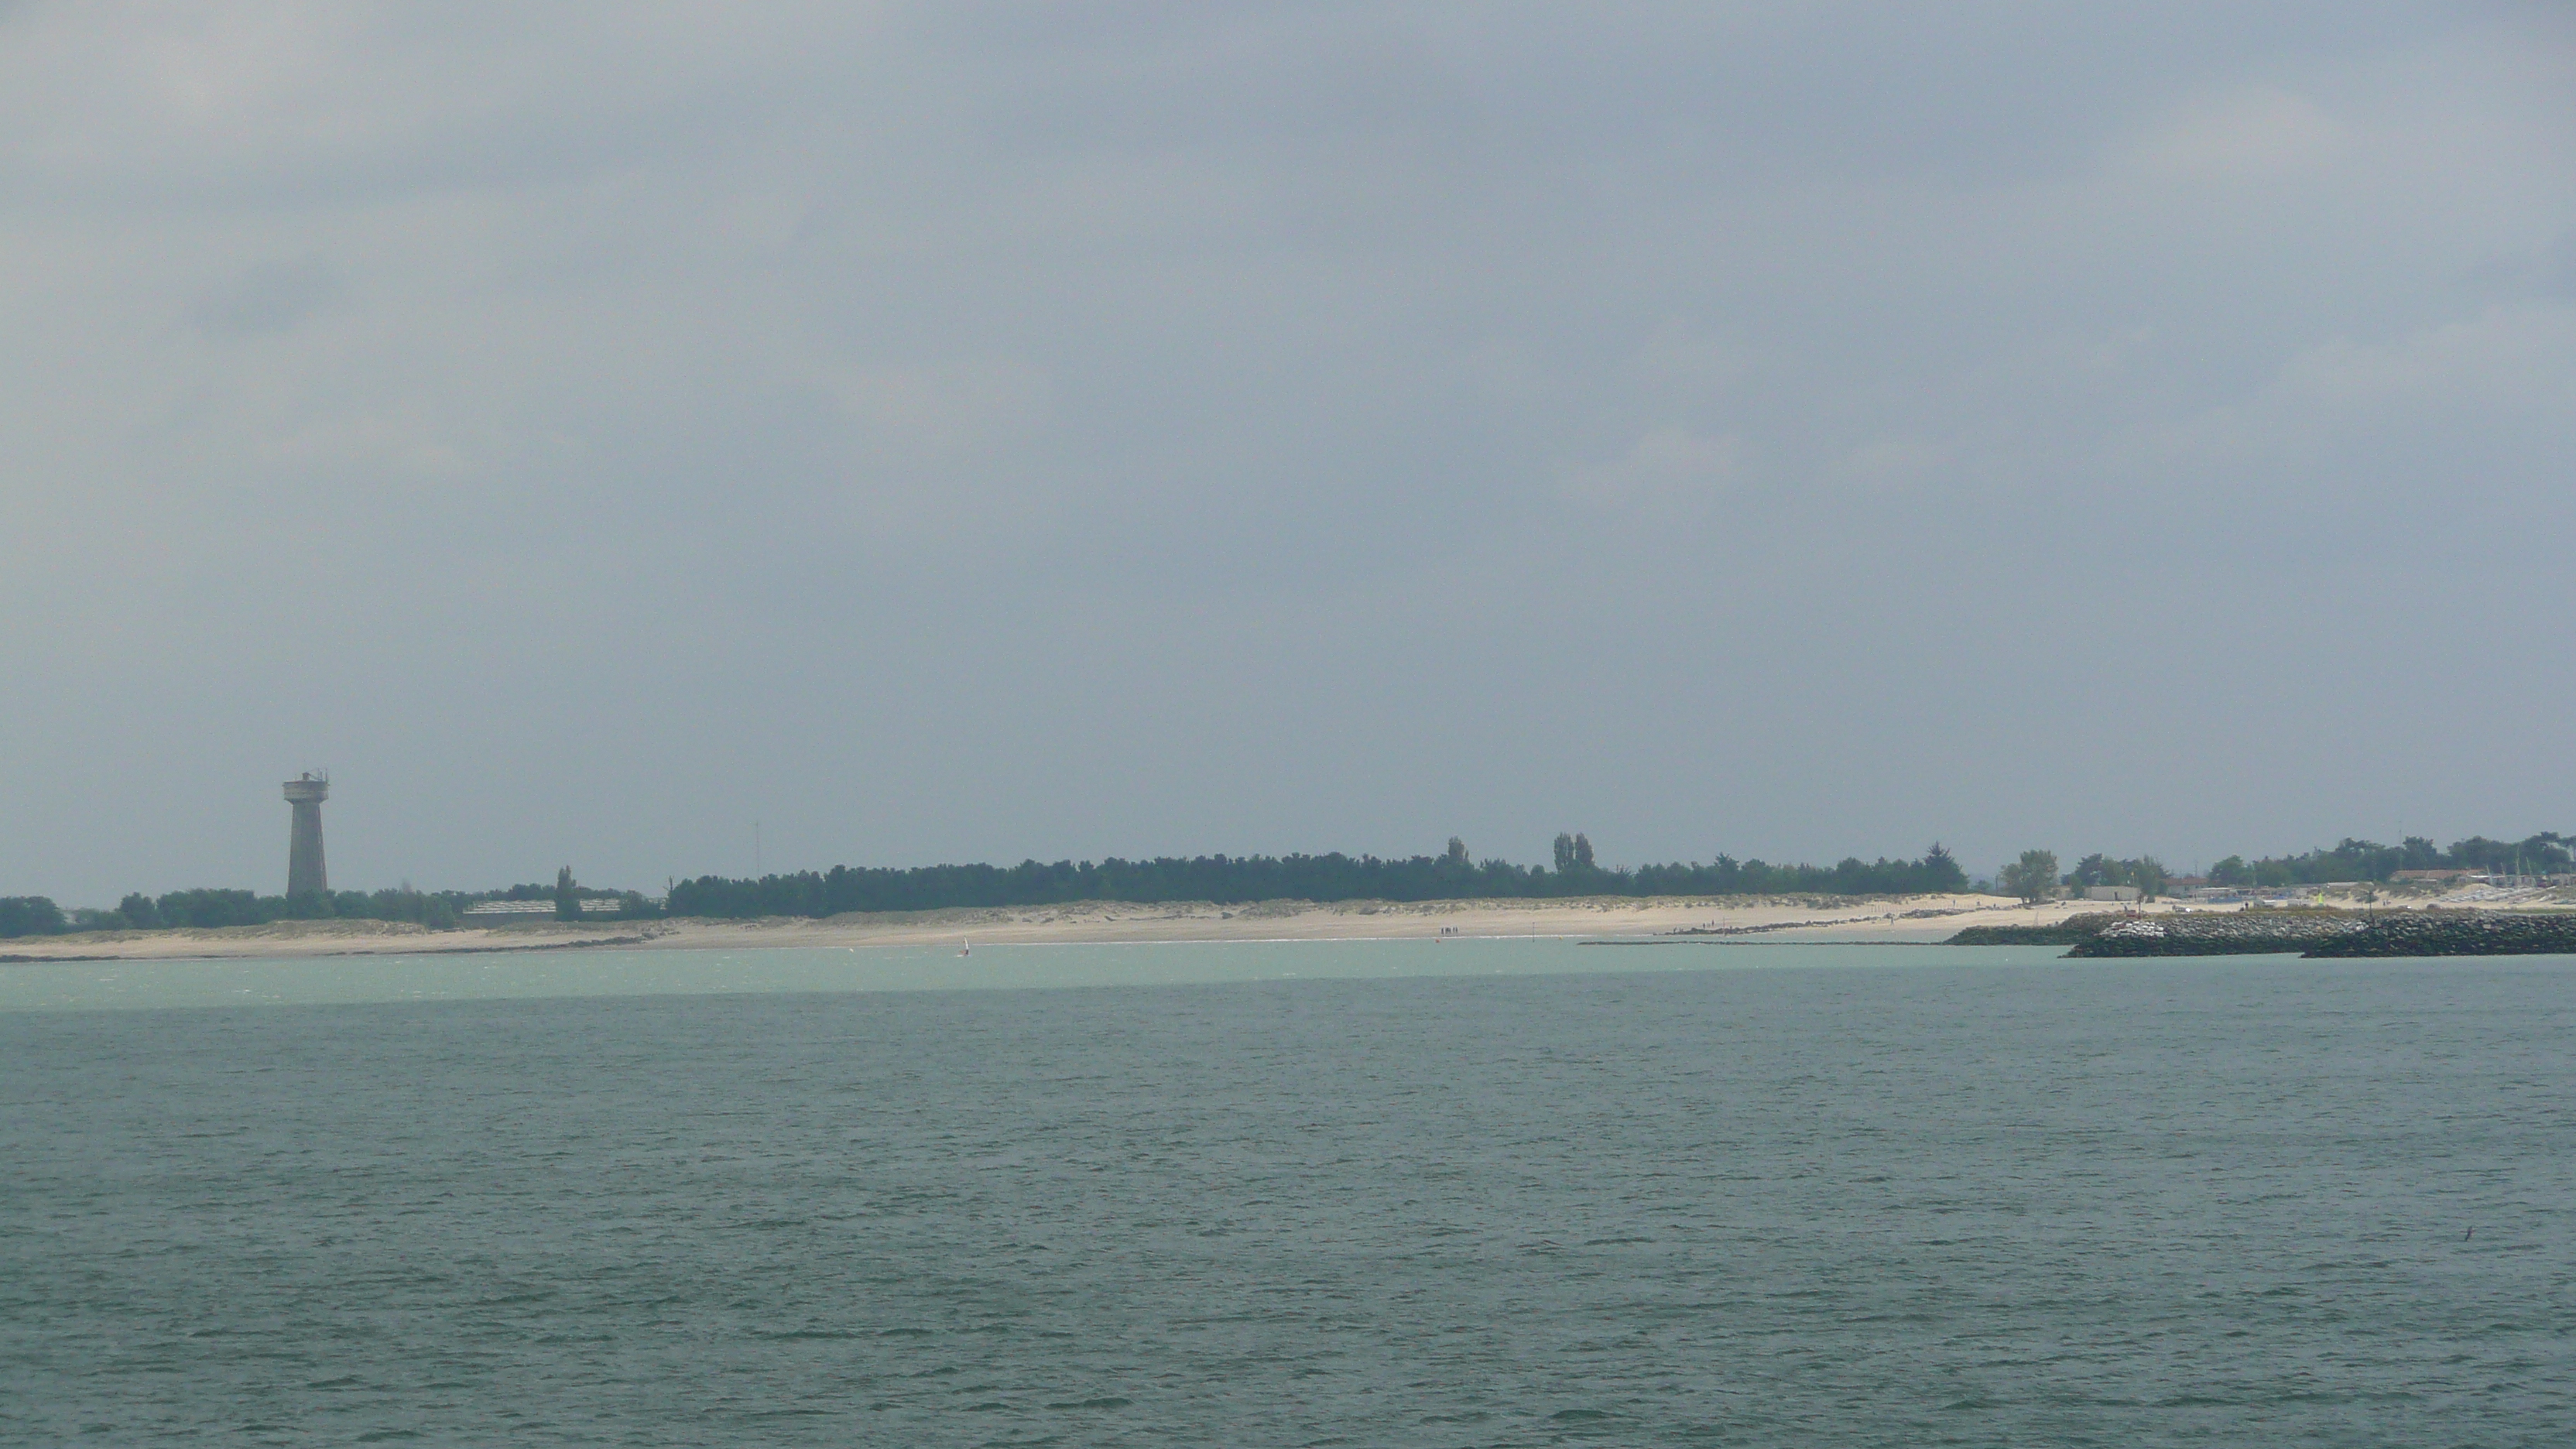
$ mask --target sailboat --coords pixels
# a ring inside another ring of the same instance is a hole
[[[971,939],[962,939],[961,949],[958,954],[961,957],[971,957]]]

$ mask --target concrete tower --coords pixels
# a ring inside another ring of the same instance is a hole
[[[308,772],[283,784],[284,798],[293,806],[287,889],[288,897],[328,891],[320,808],[329,788],[327,773],[320,777]]]

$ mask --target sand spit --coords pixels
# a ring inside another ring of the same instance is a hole
[[[1586,898],[1526,901],[1354,902],[1270,902],[1247,905],[1107,903],[728,921],[694,919],[560,923],[546,920],[436,932],[412,924],[365,921],[307,921],[225,929],[87,933],[0,942],[0,962],[482,953],[591,948],[720,950],[983,944],[1041,944],[1506,937],[1655,940],[1709,946],[1789,942],[1939,943],[1969,925],[2043,926],[2106,909],[2101,903],[2056,902],[2030,907],[2004,897],[1963,894],[1903,897]],[[2157,901],[2143,909],[2148,915],[2234,909]]]
[[[529,926],[432,932],[417,924],[364,920],[282,921],[262,926],[78,933],[0,941],[0,963],[76,960],[119,960],[265,958],[353,955],[451,954],[645,944],[649,932],[665,924],[651,921]]]
[[[1248,905],[1107,903],[731,921],[679,920],[561,923],[546,920],[436,932],[403,922],[305,921],[209,930],[100,932],[0,941],[0,962],[440,954],[592,948],[696,949],[831,948],[944,944],[1116,943],[1462,937],[1673,938],[1708,943],[1812,940],[1938,942],[1970,922],[2046,924],[2086,909],[2078,903],[2057,903],[2029,909],[1999,896],[1947,895],[1894,898],[1765,897],[1334,903],[1272,902]]]

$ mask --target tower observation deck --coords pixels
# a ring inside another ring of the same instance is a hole
[[[319,777],[309,771],[283,784],[283,793],[292,808],[292,817],[287,889],[289,898],[328,891],[320,808],[329,791],[327,772]]]

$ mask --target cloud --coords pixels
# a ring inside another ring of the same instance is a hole
[[[443,6],[397,3],[224,2],[178,9],[37,4],[0,16],[0,173],[40,198],[125,207],[304,205],[328,196],[381,197],[409,190],[527,184],[588,175],[733,134],[770,116],[762,101],[817,60],[864,48],[882,10],[878,5],[787,5],[732,12],[680,0],[647,0],[611,7],[572,5],[489,25]]]
[[[1017,440],[1045,422],[1053,406],[1053,382],[1044,370],[1010,358],[931,365],[901,365],[847,370],[828,377],[825,385],[837,409],[860,430],[863,448],[890,461],[917,463],[951,461]]]
[[[320,257],[258,263],[204,292],[189,312],[196,324],[212,335],[231,338],[253,337],[286,331],[339,298],[345,283],[336,268]]]
[[[1832,472],[1840,480],[1873,488],[1899,488],[1915,485],[1933,474],[1951,458],[1951,448],[1923,438],[1881,439],[1852,450],[1837,461]]]
[[[2163,118],[2138,146],[2139,159],[2151,172],[2176,179],[2236,183],[2262,182],[2330,160],[2344,136],[2344,128],[2315,100],[2288,91],[2259,87],[2221,96],[2198,98]]]
[[[2477,316],[2444,322],[2392,340],[2368,344],[2338,338],[2303,352],[2284,369],[2282,386],[2294,397],[2344,410],[2434,407],[2471,414],[2526,410],[2565,418],[2576,406],[2576,305],[2491,306]]]
[[[1728,488],[1746,475],[1743,440],[1731,435],[1706,436],[1685,428],[1666,426],[1641,435],[1617,458],[1576,467],[1566,477],[1563,495],[1586,508],[1651,515],[1664,521],[1701,515],[1717,505]]]
[[[1935,834],[1992,859],[2072,820],[2123,852],[2285,848],[2374,828],[2405,789],[2389,772],[2324,762],[2304,742],[2395,749],[2413,704],[2341,698],[2370,656],[2321,624],[2296,678],[2247,639],[2331,620],[2406,630],[2532,565],[2562,507],[2570,347],[2554,239],[2576,234],[2564,99],[2483,10],[2184,0],[2150,11],[2104,6],[23,5],[0,13],[0,649],[44,687],[0,713],[0,886],[110,901],[127,889],[249,881],[231,824],[266,862],[275,771],[327,758],[384,808],[381,878],[486,885],[573,860],[619,884],[726,864],[710,844],[756,808],[800,864],[1162,849],[1416,848],[1457,831],[1508,854],[1541,850],[1572,801],[1631,857],[1917,850]],[[2084,618],[2194,642],[2192,689],[2032,661]],[[2445,710],[2555,718],[2559,677],[2450,645]],[[2459,783],[2461,830],[2519,828],[2483,811],[2575,784],[2545,760]],[[2424,479],[2469,477],[2522,522],[2444,534]],[[2083,784],[2103,758],[2162,761],[2206,791]],[[215,824],[80,838],[178,799]],[[2333,548],[2260,552],[2247,542],[2332,519]],[[2189,752],[2220,720],[2254,743]]]

